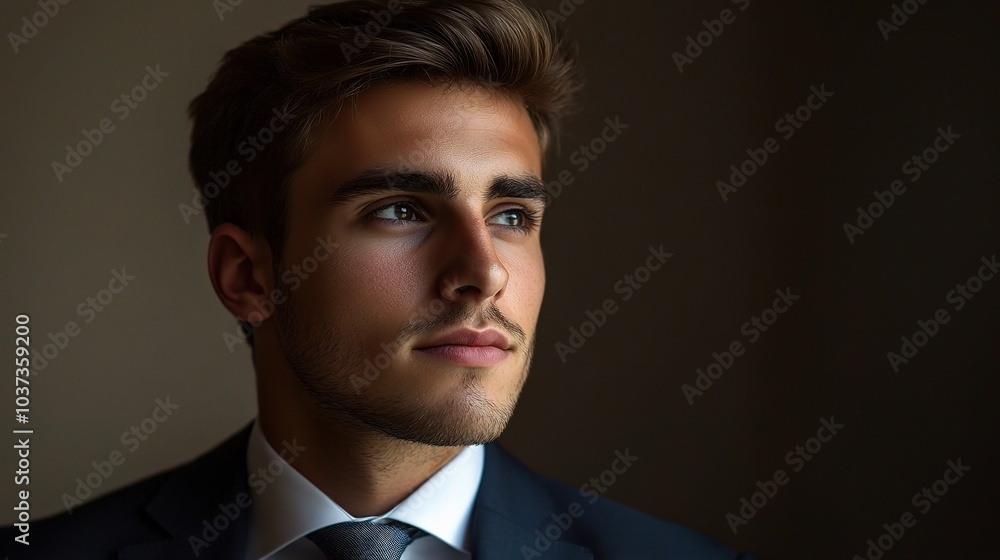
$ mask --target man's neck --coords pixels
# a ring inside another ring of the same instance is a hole
[[[294,468],[346,511],[355,517],[382,515],[401,502],[429,478],[461,452],[462,447],[444,447],[421,444],[390,437],[351,418],[345,418],[335,421],[326,414],[301,410],[289,415],[289,408],[272,402],[270,406],[261,401],[258,421],[265,438],[273,449],[279,450],[294,439],[303,450],[295,460]]]

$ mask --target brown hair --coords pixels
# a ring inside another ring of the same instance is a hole
[[[558,136],[559,121],[567,114],[580,83],[574,49],[540,13],[514,0],[353,0],[310,8],[307,15],[227,52],[207,89],[192,101],[188,110],[193,122],[189,168],[200,189],[210,231],[223,222],[232,222],[255,236],[263,235],[271,247],[278,275],[286,231],[285,198],[289,177],[308,155],[309,133],[372,83],[384,79],[429,79],[452,83],[467,83],[514,94],[522,100],[534,124],[543,154]]]

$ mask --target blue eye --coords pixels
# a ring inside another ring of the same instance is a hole
[[[503,218],[514,223],[500,224],[505,227],[509,227],[522,229],[526,229],[526,225],[531,226],[537,222],[537,214],[528,210],[516,209],[510,209],[501,212],[495,217]]]
[[[503,228],[516,233],[526,234],[537,228],[541,217],[540,212],[527,208],[511,208],[499,212],[491,218],[491,222]],[[368,215],[368,219],[383,221],[392,224],[399,224],[405,222],[423,222],[421,206],[414,201],[403,200],[390,203],[373,211]]]

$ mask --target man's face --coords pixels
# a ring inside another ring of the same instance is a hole
[[[292,178],[286,207],[290,227],[277,286],[292,295],[277,311],[277,338],[289,364],[318,409],[333,419],[359,422],[394,437],[435,445],[462,445],[488,442],[499,436],[512,413],[529,368],[545,280],[539,228],[544,204],[539,143],[529,115],[517,99],[483,90],[398,82],[372,88],[345,105],[334,121],[318,133],[309,158]],[[435,340],[461,329],[497,331],[506,342],[498,346],[470,347],[473,342]],[[338,244],[299,287],[294,279],[307,275],[304,266],[319,246],[318,239]]]

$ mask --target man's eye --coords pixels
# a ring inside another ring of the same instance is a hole
[[[525,220],[525,216],[523,211],[517,210],[507,210],[496,215],[497,218],[507,222],[500,225],[512,227],[523,227]]]
[[[499,219],[503,221],[498,225],[520,233],[526,233],[538,227],[541,216],[539,212],[525,208],[513,208],[501,212],[495,215],[493,219]]]
[[[415,221],[417,214],[414,205],[408,202],[395,202],[373,211],[370,215],[371,218],[376,218],[383,219],[395,222],[406,221]]]

